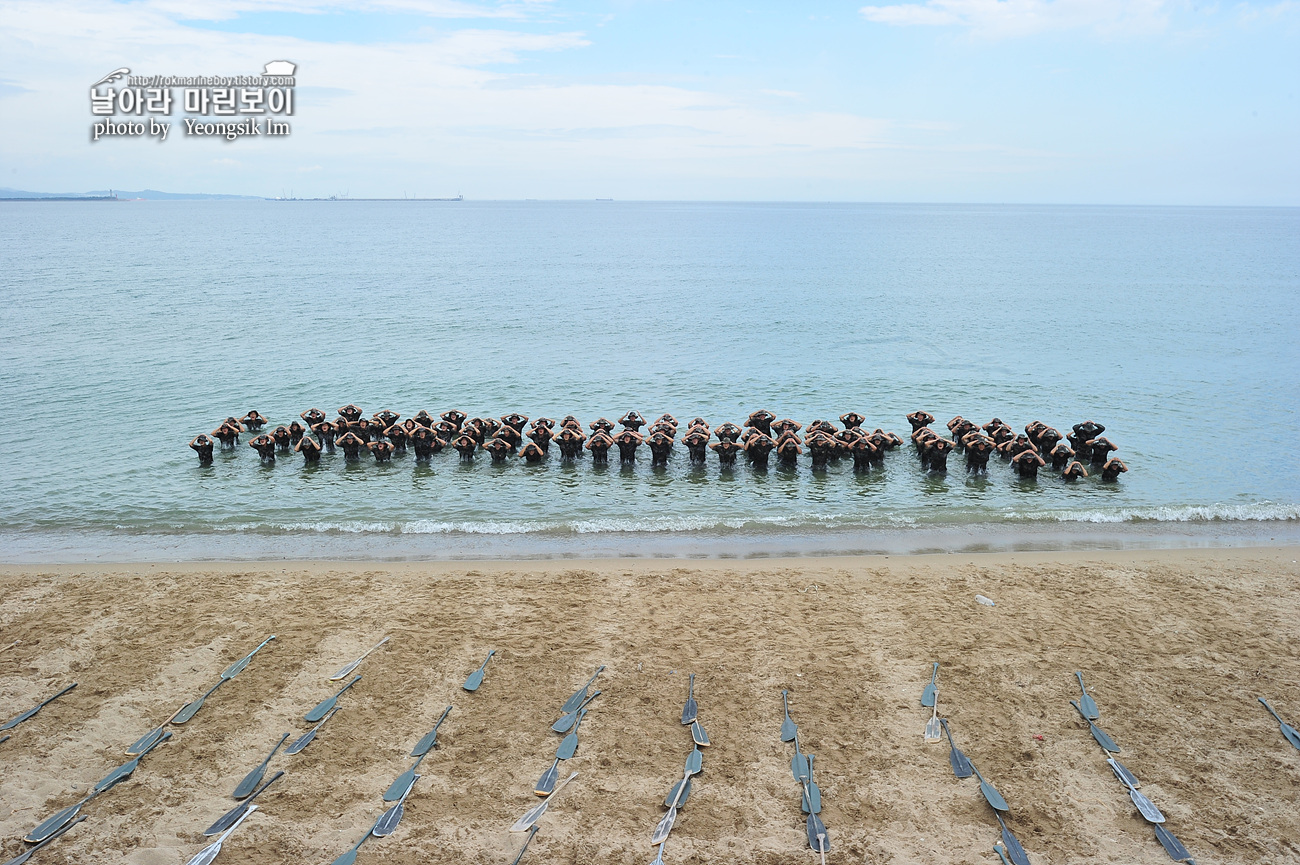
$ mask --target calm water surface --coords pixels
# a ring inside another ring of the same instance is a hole
[[[799,539],[805,547],[849,531],[1016,532],[1083,524],[1298,524],[1300,478],[1294,453],[1300,428],[1300,209],[585,203],[141,202],[137,203],[0,203],[0,477],[0,559],[91,557],[101,546],[139,557],[262,554],[375,554],[423,538],[423,555],[463,549],[485,535],[510,539],[509,553],[581,554],[616,537],[727,548],[729,538]],[[471,415],[617,417],[627,410],[740,422],[759,407],[806,422],[859,410],[869,425],[907,434],[906,412],[923,407],[939,417],[1004,418],[1018,429],[1038,418],[1062,430],[1088,417],[1103,423],[1130,470],[1118,483],[1019,480],[996,458],[986,476],[967,476],[957,455],[946,475],[929,474],[902,448],[871,473],[855,474],[849,461],[825,471],[690,466],[681,448],[667,468],[563,464],[462,465],[451,450],[420,466],[410,456],[345,465],[341,452],[307,468],[295,454],[264,467],[246,443],[200,468],[186,441],[254,408],[281,424],[313,405],[330,412],[350,401],[371,412],[461,409]]]

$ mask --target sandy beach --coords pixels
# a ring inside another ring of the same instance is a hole
[[[523,838],[506,828],[538,799],[531,791],[561,741],[549,728],[564,700],[604,663],[576,756],[563,767],[581,774],[551,805],[523,863],[647,863],[655,854],[647,841],[692,744],[679,719],[690,672],[711,745],[666,849],[665,863],[811,863],[789,745],[778,741],[783,688],[821,786],[834,863],[994,863],[998,826],[974,779],[958,781],[949,769],[947,744],[925,745],[920,691],[939,661],[939,707],[962,748],[1010,803],[1008,823],[1036,863],[1168,863],[1073,707],[1080,669],[1125,762],[1200,863],[1300,862],[1300,758],[1255,698],[1263,695],[1293,724],[1300,719],[1300,548],[1025,553],[730,561],[638,560],[462,563],[274,563],[0,567],[0,649],[0,690],[1,721],[75,680],[80,686],[19,727],[0,747],[0,854],[17,855],[23,834],[125,760],[124,747],[216,682],[222,670],[272,633],[278,637],[120,785],[85,806],[86,819],[32,862],[180,865],[205,845],[202,830],[232,805],[231,790],[286,731],[305,732],[304,712],[338,688],[326,677],[386,635],[393,639],[360,666],[361,679],[308,750],[270,763],[285,773],[226,844],[219,863],[328,863],[351,846],[384,809],[380,793],[412,762],[406,755],[450,703],[453,707],[394,835],[363,846],[359,863],[509,863]],[[459,688],[491,648],[498,651],[477,694]]]

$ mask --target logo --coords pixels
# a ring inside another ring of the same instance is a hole
[[[162,143],[171,134],[173,111],[181,110],[182,136],[220,138],[233,142],[245,137],[288,137],[292,132],[288,118],[294,115],[297,64],[286,60],[267,61],[261,75],[213,76],[138,76],[125,66],[112,71],[90,87],[91,114],[97,118],[89,130],[92,143],[114,138],[149,138]],[[113,86],[121,80],[125,86]]]

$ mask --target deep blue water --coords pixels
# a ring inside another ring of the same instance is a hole
[[[571,546],[605,532],[657,533],[665,537],[939,526],[1091,522],[1300,520],[1300,474],[1294,454],[1300,431],[1300,209],[628,203],[266,202],[0,203],[0,477],[0,542],[53,556],[75,536],[153,543],[160,532],[200,552],[206,538],[324,535],[357,532],[375,541],[416,532],[451,542],[467,533],[499,533]],[[927,474],[908,450],[891,452],[882,469],[855,475],[850,461],[826,470],[691,468],[681,447],[668,468],[575,465],[461,464],[452,450],[419,467],[411,456],[346,465],[341,453],[307,469],[296,455],[265,467],[245,442],[203,469],[185,442],[254,407],[278,424],[315,405],[330,413],[346,403],[409,414],[458,408],[472,415],[617,417],[627,410],[740,422],[758,407],[805,422],[859,410],[875,426],[907,434],[906,412],[925,407],[943,423],[957,413],[982,423],[997,414],[1018,429],[1038,418],[1063,431],[1088,417],[1103,423],[1130,470],[1118,483],[1064,483],[1049,471],[1028,483],[995,458],[986,476],[968,477],[955,455],[946,475]]]

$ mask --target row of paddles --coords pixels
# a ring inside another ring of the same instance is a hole
[[[798,727],[789,714],[788,691],[782,690],[784,716],[780,730],[780,739],[784,742],[794,742],[794,751],[791,762],[791,771],[794,778],[801,786],[801,812],[806,814],[805,827],[809,847],[820,855],[822,865],[825,865],[825,854],[831,850],[829,831],[820,815],[822,808],[821,793],[814,776],[814,755],[803,752],[800,744]]]
[[[690,794],[694,776],[700,774],[703,768],[703,755],[699,748],[711,746],[710,740],[699,718],[699,706],[694,694],[695,674],[689,674],[688,694],[680,718],[680,723],[690,728],[693,745],[685,764],[682,777],[676,781],[665,797],[663,804],[669,810],[652,831],[651,844],[658,847],[657,856],[650,865],[662,865],[667,840],[675,824],[679,810],[684,806]]]
[[[591,703],[601,694],[600,690],[591,691],[605,665],[600,665],[590,678],[567,698],[560,708],[560,717],[552,724],[550,729],[563,737],[558,745],[551,764],[543,773],[534,786],[533,793],[542,798],[542,802],[530,808],[510,826],[510,832],[528,832],[511,865],[517,865],[522,860],[531,842],[540,829],[538,823],[561,790],[578,776],[578,771],[573,771],[563,780],[559,779],[560,765],[576,756],[579,744],[579,730]]]

